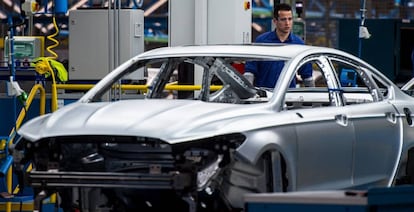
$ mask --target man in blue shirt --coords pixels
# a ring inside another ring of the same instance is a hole
[[[274,31],[268,31],[258,36],[255,41],[257,43],[277,43],[304,44],[304,41],[299,37],[291,32],[293,24],[293,15],[291,6],[283,3],[275,6],[273,13],[273,21],[276,27]],[[284,62],[280,61],[252,61],[246,63],[244,76],[257,87],[261,87],[274,88],[277,80],[284,65]],[[311,64],[307,64],[299,70],[299,74],[303,80],[305,86],[314,86],[314,81],[313,81]],[[291,84],[290,87],[296,87],[295,79]]]

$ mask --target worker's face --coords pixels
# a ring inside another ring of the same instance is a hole
[[[275,17],[273,20],[275,24],[277,30],[283,33],[290,33],[291,29],[292,29],[293,19],[292,11],[282,11],[282,10],[278,12],[278,16],[280,16],[276,19]]]

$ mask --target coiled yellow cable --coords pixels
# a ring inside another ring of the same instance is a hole
[[[52,50],[54,48],[58,46],[59,45],[59,41],[57,39],[53,38],[59,34],[59,30],[57,25],[55,16],[53,16],[53,25],[55,29],[55,33],[51,34],[52,35],[47,36],[48,39],[54,42],[54,44],[47,47],[47,51],[52,55],[54,56],[48,58],[52,59],[56,59],[58,58],[58,54]],[[52,90],[51,106],[52,111],[58,110],[57,109],[57,94],[56,83],[55,79],[54,72],[48,61],[47,64],[47,65],[52,78]]]
[[[44,58],[44,60],[36,61],[35,65],[35,69],[39,74],[48,76],[49,75],[51,76],[52,80],[52,90],[51,105],[52,111],[58,110],[57,109],[57,93],[55,75],[53,69],[50,64],[49,60],[51,59],[54,60],[58,58],[58,54],[51,49],[55,48],[59,45],[59,41],[53,37],[58,36],[59,30],[57,26],[55,15],[54,17],[53,15],[53,24],[56,32],[46,37],[55,43],[51,45],[46,48],[48,52],[49,52],[51,56]]]
[[[59,29],[58,29],[55,16],[53,16],[53,25],[55,29],[55,33],[51,34],[52,35],[47,36],[48,39],[54,42],[54,44],[47,47],[47,51],[53,56],[48,57],[52,59],[57,59],[58,57],[57,53],[52,50],[54,48],[58,46],[59,45],[59,41],[57,39],[53,38],[59,34]]]

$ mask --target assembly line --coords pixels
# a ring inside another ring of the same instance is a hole
[[[391,7],[386,7],[381,2],[362,0],[357,4],[341,1],[329,4],[318,0],[301,1],[251,0],[208,0],[203,1],[163,0],[86,1],[70,0],[2,0],[0,13],[1,28],[0,107],[2,121],[0,125],[0,211],[49,211],[116,212],[169,210],[174,211],[264,212],[273,211],[414,211],[414,93],[414,79],[414,1],[390,1]]]

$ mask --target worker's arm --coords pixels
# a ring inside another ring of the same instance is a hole
[[[315,87],[315,83],[313,77],[313,72],[312,65],[311,63],[307,63],[299,69],[299,73],[302,79],[305,86],[306,87]]]

